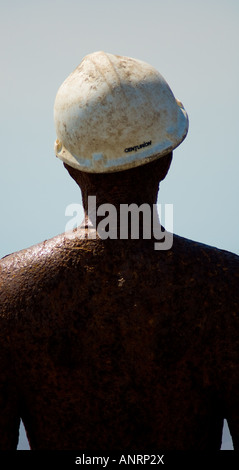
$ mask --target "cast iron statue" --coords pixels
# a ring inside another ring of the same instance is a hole
[[[12,450],[17,448],[20,418],[24,422],[31,450],[70,450],[146,452],[150,450],[219,450],[221,445],[223,420],[227,418],[235,449],[239,449],[239,260],[236,255],[174,235],[172,247],[166,250],[154,250],[154,236],[147,240],[141,235],[138,239],[100,238],[91,236],[88,225],[75,230],[70,238],[65,233],[37,245],[5,257],[0,263],[0,450]],[[118,210],[121,204],[156,204],[159,184],[167,174],[172,158],[172,150],[148,162],[115,172],[88,172],[64,163],[70,175],[80,187],[87,220],[89,196],[96,196],[97,207],[105,203],[113,205]]]

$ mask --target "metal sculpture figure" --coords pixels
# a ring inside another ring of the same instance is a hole
[[[101,238],[96,229],[102,217],[97,213],[95,228],[90,227],[91,215],[88,210],[88,196],[96,196],[97,208],[110,203],[118,210],[122,204],[149,205],[152,209],[157,199],[159,184],[167,174],[172,158],[172,150],[186,137],[188,122],[182,103],[177,102],[165,81],[154,69],[142,62],[102,53],[89,55],[61,87],[56,102],[57,155],[62,159],[68,172],[80,187],[88,225],[74,230],[69,236],[65,233],[37,245],[5,257],[0,264],[0,450],[17,449],[20,417],[25,425],[31,449],[48,450],[128,451],[171,450],[220,450],[224,417],[228,422],[235,449],[239,448],[239,259],[234,254],[176,236],[170,249],[154,250],[154,235],[147,239],[140,235],[138,239]],[[139,216],[140,231],[143,222]]]

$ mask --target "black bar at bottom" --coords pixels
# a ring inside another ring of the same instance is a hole
[[[129,465],[140,467],[150,466],[151,469],[184,468],[192,469],[208,467],[214,468],[218,465],[227,469],[239,468],[239,451],[221,451],[209,453],[199,452],[162,452],[164,451],[139,453],[131,452],[118,452],[114,453],[110,452],[103,452],[63,451],[19,451],[9,452],[0,452],[0,469],[10,468],[14,469],[19,468],[27,469],[48,468],[72,469],[70,468],[80,469],[84,466],[93,465],[97,468],[113,469],[119,467],[123,469]]]

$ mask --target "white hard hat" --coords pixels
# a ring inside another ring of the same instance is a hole
[[[115,172],[131,168],[146,163],[162,156],[176,148],[186,136],[188,129],[188,117],[183,105],[175,98],[167,83],[158,71],[147,63],[131,58],[100,52],[96,52],[86,56],[75,70],[63,83],[59,89],[55,100],[54,115],[57,138],[55,145],[55,152],[58,157],[70,166],[85,172],[100,173]]]

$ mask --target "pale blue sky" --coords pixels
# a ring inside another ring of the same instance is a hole
[[[81,202],[79,190],[63,168],[62,162],[55,158],[53,148],[55,137],[53,118],[53,104],[58,87],[86,54],[99,50],[134,57],[148,62],[157,68],[169,83],[176,97],[182,101],[189,115],[190,124],[188,138],[174,153],[174,159],[170,172],[162,186],[159,202],[174,204],[174,231],[180,235],[238,253],[239,224],[238,220],[239,172],[238,144],[239,72],[238,52],[239,48],[239,0],[133,0],[123,0],[115,2],[111,0],[26,0],[0,0],[1,13],[0,17],[1,57],[0,91],[1,113],[0,121],[1,137],[1,170],[0,181],[1,207],[1,233],[0,256],[34,244],[64,231],[66,222],[65,209],[67,205]]]

